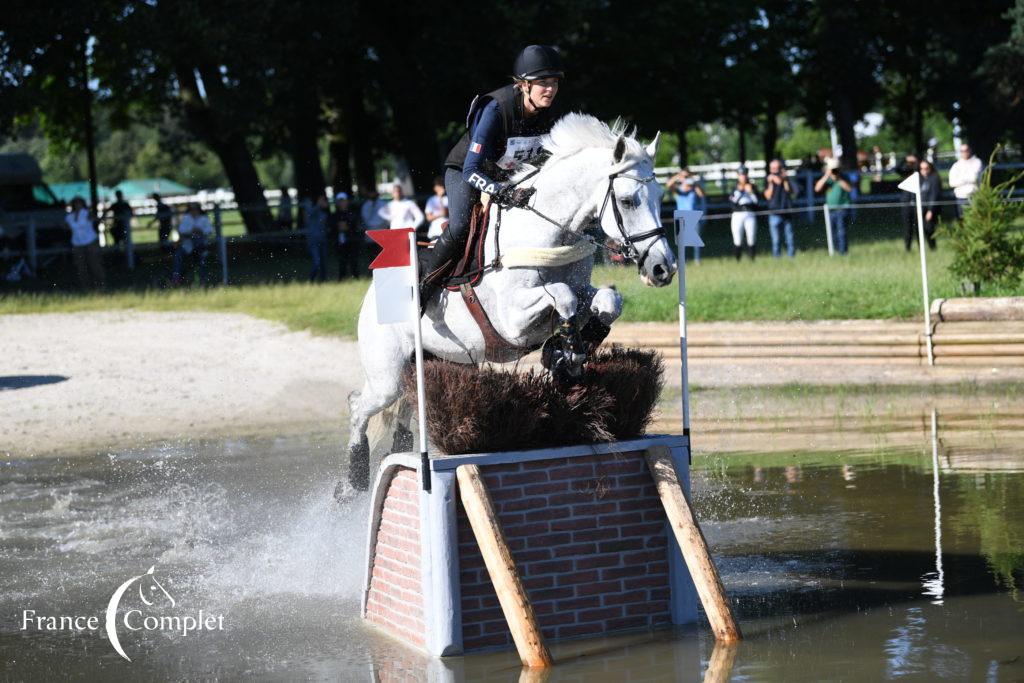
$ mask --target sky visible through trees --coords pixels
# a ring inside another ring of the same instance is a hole
[[[523,45],[540,42],[560,47],[568,69],[559,104],[609,119],[622,115],[648,137],[660,129],[669,135],[660,162],[759,159],[779,153],[799,157],[827,145],[826,114],[831,112],[844,150],[878,143],[898,152],[921,151],[933,135],[952,145],[950,120],[957,114],[966,137],[983,157],[999,142],[1024,143],[1024,0],[966,3],[941,0],[899,2],[819,0],[640,3],[617,0],[553,0],[535,3],[481,2],[282,2],[114,1],[43,3],[14,0],[0,18],[0,150],[28,150],[41,160],[50,182],[85,178],[86,111],[92,111],[99,181],[108,185],[130,176],[166,176],[194,187],[231,186],[242,203],[261,205],[263,187],[286,183],[308,194],[326,185],[368,187],[381,167],[408,169],[418,191],[426,190],[460,132],[471,97],[507,83],[512,58]],[[886,121],[874,138],[857,140],[855,125],[869,112],[882,112]],[[254,211],[248,229],[263,230],[270,222]]]

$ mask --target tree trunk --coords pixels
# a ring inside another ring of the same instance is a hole
[[[741,165],[746,163],[747,156],[746,149],[746,132],[744,123],[740,123],[738,127],[739,160]]]
[[[351,145],[355,180],[360,197],[365,197],[368,191],[375,190],[377,185],[371,137],[367,133],[370,128],[362,93],[358,88],[352,87],[346,94],[345,108],[347,129],[346,133]]]
[[[765,161],[768,162],[777,157],[778,130],[777,113],[775,106],[770,103],[766,112],[763,135],[763,148]]]
[[[339,138],[333,138],[329,144],[329,169],[328,174],[330,182],[335,194],[342,192],[351,193],[353,184],[353,179],[350,162],[350,146],[348,142]]]
[[[853,112],[853,106],[848,96],[843,92],[833,93],[832,101],[834,109],[836,130],[843,153],[841,161],[843,169],[856,170],[858,166],[857,157],[857,142],[854,128],[856,121]]]
[[[297,115],[291,124],[290,143],[297,192],[300,198],[314,198],[325,192],[325,181],[319,154],[318,139],[318,124],[314,110],[307,104]]]
[[[917,100],[912,104],[913,118],[913,135],[914,151],[922,159],[926,148],[923,129],[924,108]]]
[[[201,96],[193,67],[180,65],[176,70],[181,102],[185,115],[185,121],[195,134],[218,156],[234,192],[248,234],[272,230],[273,222],[245,137],[228,126],[220,126],[214,111]],[[218,78],[212,72],[204,81],[208,97],[221,86]]]
[[[686,135],[686,127],[681,127],[677,132],[678,139],[677,150],[679,158],[679,164],[680,168],[686,168],[688,165],[688,141]]]

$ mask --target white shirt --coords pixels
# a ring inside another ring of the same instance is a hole
[[[194,218],[190,213],[186,213],[181,220],[178,227],[179,236],[183,239],[191,236],[192,232],[199,230],[206,236],[210,236],[213,232],[213,228],[209,220],[204,214]]]
[[[447,211],[443,211],[448,208],[448,197],[433,195],[427,201],[425,207],[427,214],[433,214],[438,216],[431,221],[428,233],[428,238],[434,238],[440,236],[444,224],[448,219],[446,215],[437,215]]]
[[[402,199],[400,200],[393,200],[384,207],[379,210],[380,217],[390,221],[390,229],[414,228],[424,221],[424,214],[413,200]]]
[[[85,246],[97,240],[97,234],[94,228],[87,209],[84,208],[74,212],[68,213],[65,219],[71,231],[71,243],[73,247]]]
[[[979,157],[973,156],[968,159],[958,159],[951,167],[949,173],[949,185],[953,188],[955,196],[960,199],[968,199],[977,189],[977,183],[982,170],[982,163]]]
[[[381,216],[387,209],[387,203],[382,199],[378,198],[372,201],[368,200],[363,203],[360,210],[361,218],[364,229],[379,229],[383,228],[388,224],[389,220],[387,215]]]

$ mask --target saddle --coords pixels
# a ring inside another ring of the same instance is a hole
[[[461,257],[443,281],[443,286],[452,292],[459,291],[470,313],[476,322],[484,338],[486,360],[492,362],[506,362],[538,349],[539,345],[531,347],[520,347],[513,345],[503,338],[495,329],[474,290],[474,286],[479,284],[485,271],[493,264],[485,263],[484,250],[489,224],[490,201],[475,204],[471,211],[470,226],[465,248]],[[424,262],[429,262],[429,252],[422,248],[418,253],[422,270]]]
[[[477,203],[471,208],[470,227],[462,256],[442,279],[443,286],[451,291],[457,291],[462,284],[478,285],[487,266],[484,262],[484,246],[489,225],[489,214],[490,202],[485,204]],[[417,250],[420,264],[420,272],[429,272],[431,250],[424,246]],[[442,229],[447,231],[447,222]]]

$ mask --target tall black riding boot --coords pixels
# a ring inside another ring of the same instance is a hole
[[[742,247],[740,246],[735,246],[734,249],[734,254],[736,261],[740,261],[742,256]]]
[[[755,245],[751,244],[748,248],[749,254],[752,261],[755,259],[756,255],[756,249]]]
[[[464,247],[464,242],[460,235],[455,235],[451,229],[442,232],[435,242],[431,252],[430,262],[421,278],[420,289],[420,316],[424,314],[429,300],[442,288],[445,279],[458,258]]]

